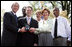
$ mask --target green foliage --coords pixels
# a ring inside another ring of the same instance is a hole
[[[69,1],[43,1],[43,3],[42,4],[39,2],[41,1],[29,1],[29,2],[32,6],[34,10],[34,12],[37,10],[41,10],[42,5],[44,8],[45,7],[46,7],[48,6],[44,4],[49,3],[53,4],[52,5],[52,8],[50,7],[52,9],[55,7],[61,8],[63,11],[66,10],[67,10],[67,17],[70,13],[71,15],[71,9],[70,5],[71,7],[71,2]],[[40,3],[41,5],[40,7],[39,5]]]

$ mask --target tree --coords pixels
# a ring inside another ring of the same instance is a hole
[[[71,2],[69,1],[61,1],[62,8],[63,12],[65,10],[67,10],[67,17],[70,13],[70,8]]]
[[[63,11],[67,10],[67,16],[70,14],[70,11],[71,11],[71,1],[50,1],[51,4],[52,4],[53,8],[57,6],[57,4],[60,4],[62,8]],[[56,3],[57,3],[57,4]]]
[[[39,7],[39,6],[37,6],[38,5],[39,1],[29,1],[29,2],[33,8],[34,12],[35,11],[40,8]],[[37,7],[36,9],[36,5]]]
[[[48,1],[52,4],[53,8],[56,7],[56,1]]]
[[[45,5],[46,3],[51,3],[52,4],[52,8],[51,9],[53,9],[54,7],[58,7],[62,9],[62,11],[64,11],[67,10],[67,19],[70,13],[71,14],[71,1],[32,1],[32,4],[31,1],[29,2],[32,6],[34,9],[35,12],[37,9],[42,9],[40,7],[47,7],[47,5]],[[39,6],[40,3],[39,2],[42,2],[41,6]],[[35,7],[35,6],[37,6]],[[51,6],[50,7],[51,7]],[[37,7],[37,8],[36,8]]]

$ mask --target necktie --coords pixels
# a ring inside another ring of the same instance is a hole
[[[17,17],[18,16],[14,15],[14,16],[17,23]]]
[[[54,32],[54,36],[56,39],[57,35],[57,23],[58,25],[57,20],[56,18],[55,23]]]
[[[29,17],[27,23],[30,24],[30,19]]]

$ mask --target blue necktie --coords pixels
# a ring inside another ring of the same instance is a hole
[[[17,17],[18,16],[14,15],[16,20],[16,24],[18,22]]]

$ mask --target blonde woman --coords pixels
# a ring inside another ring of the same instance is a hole
[[[38,22],[42,20],[41,18],[42,14],[42,11],[41,10],[37,10],[36,13],[36,15],[37,19],[36,19]]]

